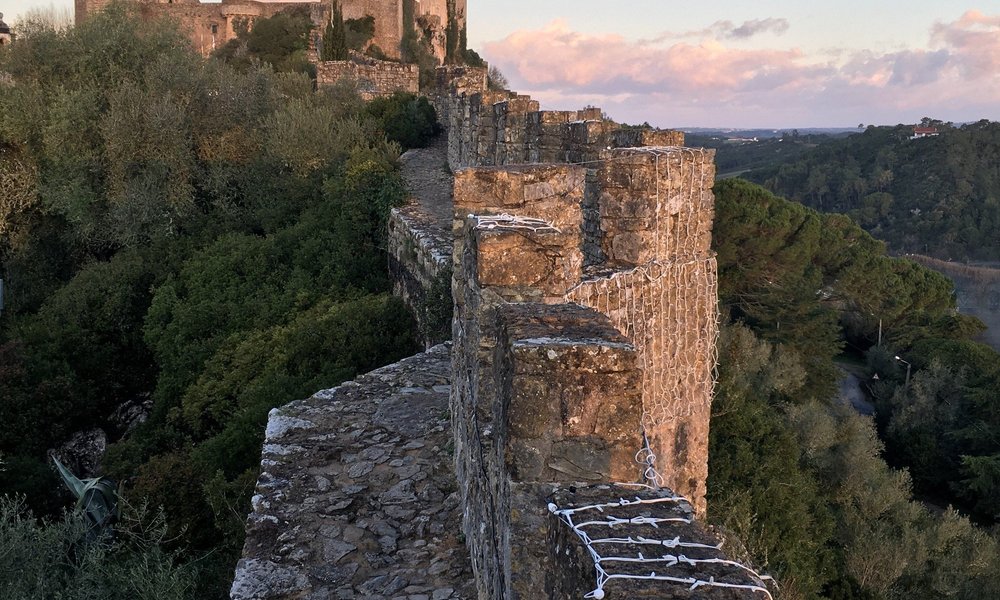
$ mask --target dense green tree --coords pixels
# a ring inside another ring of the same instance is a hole
[[[377,120],[389,139],[397,143],[404,149],[427,147],[440,132],[436,112],[432,104],[425,98],[402,92],[396,92],[391,97],[374,99],[366,105],[365,111]]]
[[[308,61],[307,54],[313,23],[307,6],[293,6],[268,17],[253,20],[252,25],[237,29],[237,37],[229,41],[213,54],[236,67],[248,68],[256,61],[267,63],[280,72],[296,72],[307,73],[314,77],[314,68]]]
[[[414,352],[415,326],[398,300],[389,299],[384,239],[389,210],[406,197],[396,160],[401,149],[383,131],[392,124],[406,133],[427,124],[427,106],[416,101],[383,120],[366,111],[357,95],[338,87],[316,93],[307,76],[285,72],[307,42],[301,11],[286,12],[241,30],[239,44],[225,61],[201,59],[169,24],[139,24],[125,7],[116,5],[76,28],[58,32],[39,27],[0,57],[0,67],[16,81],[0,98],[5,117],[0,124],[0,184],[9,195],[0,204],[0,260],[8,302],[0,321],[0,406],[12,421],[0,435],[3,489],[24,494],[38,514],[57,515],[64,500],[44,454],[79,430],[100,427],[111,440],[103,467],[122,483],[127,499],[163,507],[173,545],[184,557],[211,550],[188,597],[223,598],[242,543],[242,522],[254,483],[264,423],[270,409]],[[155,402],[145,422],[127,430],[111,418],[112,411],[150,396]],[[140,548],[121,548],[142,560]]]
[[[725,327],[719,341],[720,356],[719,375],[710,431],[709,495],[710,519],[723,525],[743,540],[752,556],[764,562],[760,566],[776,575],[792,597],[816,597],[832,576],[828,564],[832,559],[828,545],[833,525],[831,517],[819,496],[819,480],[799,466],[800,454],[794,433],[782,416],[805,382],[805,373],[799,356],[785,348],[760,340],[745,326]]]
[[[743,175],[782,195],[823,211],[849,214],[874,235],[886,241],[894,252],[927,254],[940,258],[1000,260],[1000,246],[992,233],[1000,224],[1000,176],[994,166],[1000,159],[1000,123],[984,120],[959,127],[939,124],[940,136],[913,140],[911,126],[869,127],[862,133],[824,143],[779,163],[753,170]]]

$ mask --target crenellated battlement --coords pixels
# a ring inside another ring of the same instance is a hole
[[[487,69],[471,67],[444,67],[439,69],[436,83],[437,107],[440,118],[449,130],[448,163],[453,170],[470,166],[495,166],[526,163],[598,163],[601,152],[611,148],[684,146],[684,134],[678,131],[626,127],[604,117],[600,108],[590,107],[575,111],[542,111],[537,101],[514,92],[487,89]]]
[[[422,595],[437,598],[685,598],[770,599],[760,576],[722,553],[720,538],[697,522],[705,513],[709,421],[718,328],[716,263],[712,249],[714,153],[685,147],[679,132],[624,128],[602,117],[600,109],[543,112],[529,96],[487,90],[485,70],[447,66],[438,70],[438,116],[449,124],[447,147],[404,155],[404,171],[414,188],[415,204],[393,211],[390,221],[390,266],[399,290],[417,310],[444,275],[452,279],[452,343],[358,380],[273,412],[267,446],[234,599],[328,597],[337,581],[364,596]],[[448,403],[454,489],[442,512],[430,498],[443,487],[440,427],[433,427],[434,413]],[[371,424],[328,422],[327,411],[373,416],[387,432],[377,434],[378,453],[364,448]],[[326,467],[313,464],[302,474],[282,452],[292,443],[301,455],[333,455]],[[401,471],[387,480],[367,478],[369,453]],[[424,517],[431,523],[462,520],[461,531],[428,532],[412,525]],[[427,172],[439,168],[445,151],[454,173],[450,186]],[[416,450],[434,446],[419,471],[404,466]],[[417,373],[449,371],[449,386],[432,384]],[[345,538],[290,533],[341,530]],[[320,555],[340,566],[314,568]],[[351,451],[328,453],[331,444],[350,445]],[[304,428],[301,434],[283,434],[288,423]],[[451,552],[460,534],[461,553]]]

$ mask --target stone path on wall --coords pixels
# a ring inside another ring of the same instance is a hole
[[[450,241],[453,204],[453,177],[447,165],[447,135],[441,134],[434,141],[432,145],[427,148],[409,150],[401,156],[402,172],[418,213],[426,217],[431,217],[442,228]]]
[[[439,345],[429,351],[372,372],[340,386],[273,410],[269,417],[260,475],[248,525],[243,559],[239,562],[230,597],[241,600],[308,600],[380,598],[399,600],[474,599],[473,577],[461,530],[462,511],[452,466],[452,440],[449,425],[450,345]]]

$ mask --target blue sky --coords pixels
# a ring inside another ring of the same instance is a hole
[[[925,116],[954,121],[1000,118],[1000,0],[967,1],[840,0],[833,2],[779,0],[676,2],[665,0],[594,1],[590,0],[469,0],[469,43],[506,74],[514,89],[538,98],[546,108],[565,109],[598,104],[618,120],[668,126],[766,127],[845,126],[914,122]],[[0,8],[9,23],[30,6],[72,6],[72,0],[0,0]]]

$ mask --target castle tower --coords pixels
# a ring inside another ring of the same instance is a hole
[[[13,38],[12,33],[10,28],[3,20],[3,15],[4,14],[0,13],[0,46],[4,46],[12,44]]]
[[[74,22],[78,24],[82,23],[85,19],[103,10],[110,2],[110,0],[74,0],[74,5],[75,13]]]

